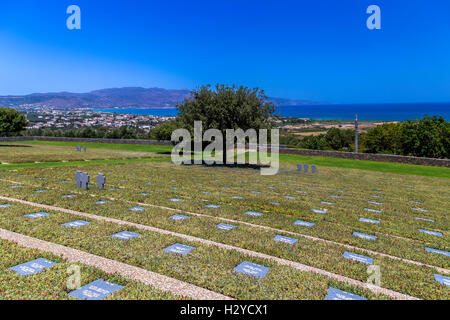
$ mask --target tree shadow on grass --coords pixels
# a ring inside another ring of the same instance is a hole
[[[0,147],[5,148],[9,148],[7,147],[14,148],[32,148],[31,146],[23,145],[1,145],[0,143]]]
[[[201,166],[211,168],[224,168],[243,169],[250,169],[259,170],[262,168],[268,168],[271,166],[265,165],[245,164],[237,164],[239,163],[233,164],[207,164],[204,162],[201,164],[181,164],[184,166],[200,165]]]

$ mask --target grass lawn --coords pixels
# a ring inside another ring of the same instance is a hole
[[[323,157],[280,154],[280,162],[293,164],[302,163],[316,164],[318,166],[340,168],[354,169],[374,171],[407,175],[412,175],[450,179],[450,168],[436,167],[385,162],[345,159]],[[61,147],[66,146],[75,147],[81,145],[98,150],[105,149],[116,151],[146,152],[169,157],[173,146],[153,146],[125,144],[91,143],[67,142],[39,141],[27,141],[25,142],[15,142],[10,144],[22,145],[51,146],[57,146]],[[137,157],[143,157],[150,156],[145,154]],[[0,154],[0,163],[3,157]]]

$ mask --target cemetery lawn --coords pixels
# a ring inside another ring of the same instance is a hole
[[[155,289],[135,281],[129,280],[117,274],[107,274],[98,269],[86,265],[70,263],[63,259],[55,255],[32,249],[21,247],[15,243],[10,241],[0,240],[0,300],[67,300],[74,299],[67,294],[73,291],[67,288],[68,270],[69,266],[75,265],[80,267],[81,282],[81,286],[86,285],[98,279],[102,279],[125,287],[106,298],[109,300],[164,300],[181,299],[181,297],[173,296],[172,294]],[[50,268],[33,275],[21,276],[9,268],[37,259],[42,258],[58,263]]]
[[[88,146],[84,144],[76,143],[72,146],[66,145],[55,145],[41,144],[33,142],[23,142],[15,143],[0,143],[0,163],[5,164],[29,163],[42,162],[80,161],[91,160],[121,159],[136,158],[143,158],[160,157],[164,155],[153,152],[143,151],[114,149],[110,148],[106,151],[105,148],[98,148],[98,146]],[[82,151],[78,152],[75,146],[86,146],[87,146],[87,152]]]
[[[408,175],[413,175],[442,178],[450,179],[450,168],[425,166],[386,162],[368,161],[322,157],[293,155],[285,154],[280,154],[280,162],[292,164],[303,163],[315,164],[319,166],[328,167],[365,170]],[[8,143],[15,145],[45,146],[52,147],[75,147],[80,145],[87,146],[87,148],[100,149],[107,149],[108,153],[120,151],[127,152],[143,152],[147,154],[145,157],[149,157],[148,152],[153,156],[169,157],[173,146],[145,145],[121,144],[98,143],[86,142],[87,143],[71,142],[45,141],[28,141],[24,142],[20,142]],[[3,160],[0,154],[0,162],[8,162]]]
[[[118,164],[113,163],[79,167],[29,168],[13,171],[0,171],[0,195],[74,210],[154,227],[262,253],[300,263],[364,282],[367,280],[367,265],[343,258],[344,252],[348,251],[373,258],[375,264],[381,267],[382,287],[423,299],[447,299],[450,293],[449,289],[435,281],[434,274],[439,273],[435,267],[450,269],[448,256],[426,252],[425,247],[448,252],[450,244],[448,239],[450,184],[448,179],[319,166],[318,175],[298,173],[294,164],[283,163],[278,176],[260,176],[256,169],[195,166],[177,166],[167,162],[137,162]],[[329,285],[370,298],[385,298],[333,280],[280,265],[270,260],[251,257],[243,254],[133,228],[128,231],[139,232],[142,236],[119,245],[109,236],[125,228],[109,223],[94,221],[78,230],[68,230],[59,224],[80,219],[75,216],[55,211],[50,216],[28,221],[23,214],[43,211],[34,207],[13,203],[12,207],[0,209],[0,227],[124,262],[175,278],[239,299],[323,299]],[[79,169],[90,173],[93,182],[97,173],[102,172],[107,176],[107,190],[81,191],[74,186],[73,174]],[[265,279],[254,279],[238,274],[231,270],[243,261],[251,261],[271,268]],[[173,257],[162,251],[166,247],[177,242],[196,247],[189,255]],[[277,234],[299,240],[293,245],[272,241]],[[218,222],[234,225],[235,229],[227,231],[216,228]],[[362,239],[354,236],[353,231],[375,236],[376,240]],[[381,255],[383,254],[431,265],[427,267]],[[293,225],[298,220],[314,223],[312,227]],[[176,214],[186,215],[188,219],[177,221],[170,218]],[[423,233],[419,229],[440,232],[442,236]],[[361,222],[360,218],[381,221],[377,224]],[[128,208],[142,206],[145,211],[133,212]],[[249,211],[262,213],[260,217],[244,214]],[[321,211],[327,209],[326,213],[313,213],[312,209]],[[104,204],[97,204],[97,200],[109,200]],[[207,208],[208,204],[218,205],[218,208]],[[68,194],[74,194],[74,198],[62,198]],[[22,188],[9,188],[19,183]]]

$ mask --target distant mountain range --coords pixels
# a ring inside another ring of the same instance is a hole
[[[52,108],[153,108],[166,108],[173,107],[178,103],[190,97],[190,91],[186,90],[172,90],[157,88],[125,87],[127,88],[114,88],[98,90],[87,93],[73,93],[69,92],[49,93],[37,93],[21,96],[0,96],[0,107],[18,107],[22,105],[30,105],[36,107],[40,107],[44,106]],[[305,100],[294,100],[282,98],[268,98],[276,104],[288,106],[296,105],[323,104],[323,102],[316,102]]]

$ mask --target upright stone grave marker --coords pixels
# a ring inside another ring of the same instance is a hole
[[[297,170],[298,172],[302,172],[302,164],[297,164]]]
[[[89,173],[82,173],[81,178],[81,188],[85,190],[89,190],[89,186],[90,178],[88,174]]]
[[[76,150],[77,152],[81,152],[81,146],[76,146]]]
[[[99,190],[104,190],[106,181],[106,178],[104,174],[100,173],[99,173],[96,178],[97,186]]]
[[[311,171],[314,175],[315,173],[316,175],[317,169],[316,165],[312,165],[311,167]]]
[[[308,164],[304,164],[303,168],[304,166],[304,173],[308,173],[309,169],[309,165]]]

